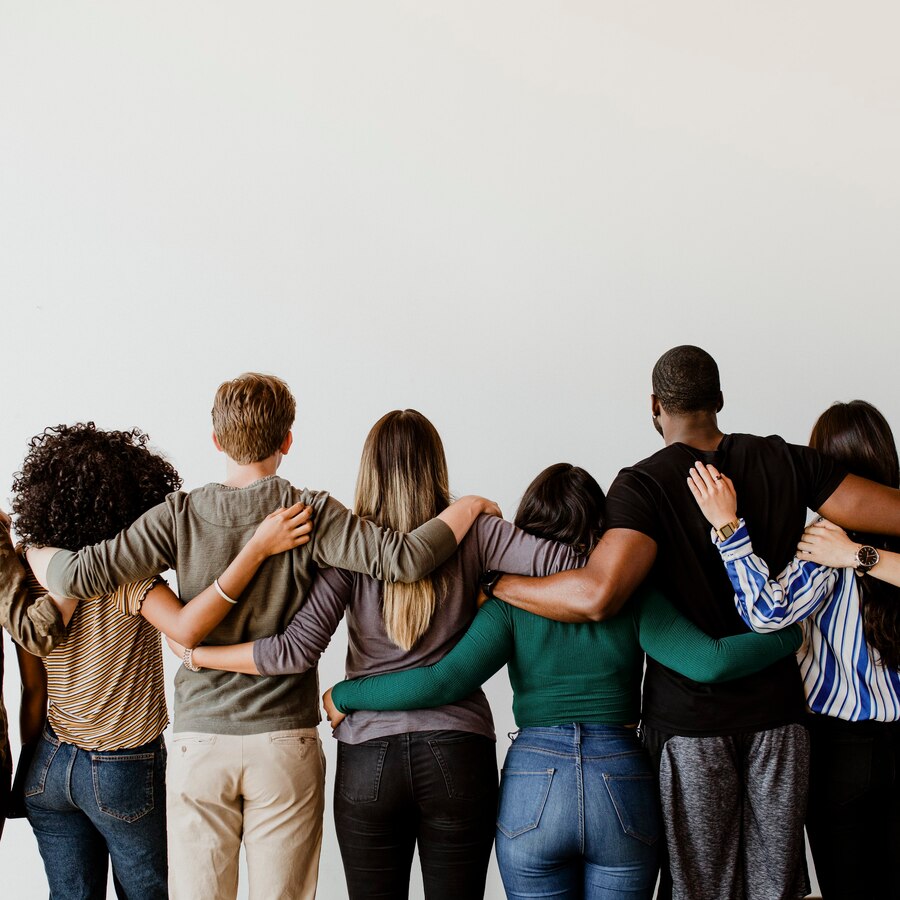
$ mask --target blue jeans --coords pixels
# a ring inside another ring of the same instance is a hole
[[[157,900],[168,897],[165,803],[165,747],[162,737],[139,747],[113,751],[88,751],[60,741],[47,724],[25,783],[26,811],[36,837],[48,879],[52,900],[99,900],[106,897],[108,862],[111,857],[117,897],[132,900]]]
[[[656,881],[661,820],[656,783],[647,753],[642,749],[634,729],[616,726],[577,724],[522,729],[509,750],[502,771],[495,851],[509,900],[540,897],[610,900],[617,898],[651,898]]]

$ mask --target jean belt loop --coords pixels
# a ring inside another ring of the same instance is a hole
[[[576,748],[580,748],[582,740],[581,727],[581,723],[576,722],[574,725],[574,741]]]

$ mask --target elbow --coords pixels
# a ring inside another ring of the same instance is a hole
[[[608,583],[585,577],[577,593],[580,598],[580,604],[584,620],[591,622],[601,622],[614,617],[620,610],[624,602],[624,597],[620,598]]]
[[[175,627],[166,632],[167,636],[187,649],[196,649],[200,644],[206,635],[196,629],[185,627]]]

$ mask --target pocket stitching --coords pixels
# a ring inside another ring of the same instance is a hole
[[[502,807],[503,779],[518,775],[540,776],[545,779],[546,786],[543,791],[543,795],[533,817],[534,821],[516,830],[507,829],[501,822],[498,813],[497,827],[505,836],[511,839],[538,827],[548,798],[554,774],[556,770],[549,768],[541,771],[506,770],[502,773],[501,784],[501,795],[500,802]]]
[[[155,764],[155,753],[136,754],[125,757],[105,757],[99,754],[92,754],[91,761],[92,779],[96,803],[100,811],[114,819],[128,823],[132,823],[149,814],[154,809],[155,801],[153,787],[153,780]],[[113,764],[117,762],[146,762],[151,761],[150,766],[145,766],[144,789],[144,807],[135,813],[123,814],[116,811],[102,801],[99,779],[100,766],[106,764]]]
[[[387,741],[364,742],[371,747],[377,746],[379,750],[375,770],[371,796],[355,797],[349,795],[345,788],[346,781],[344,774],[347,767],[354,765],[344,760],[345,755],[350,752],[347,748],[364,745],[354,745],[339,741],[338,750],[338,761],[340,776],[338,783],[338,788],[342,797],[350,803],[371,803],[377,801],[380,787],[380,783],[386,755],[389,746]]]
[[[651,784],[655,781],[651,774],[622,775],[603,773],[603,777],[606,788],[621,828],[625,834],[638,840],[648,845],[654,845],[659,839],[659,829],[655,835],[644,833],[627,824],[624,819],[616,796],[610,787],[610,782],[646,782]]]
[[[43,742],[53,747],[52,751],[43,767],[38,783],[35,786],[32,781],[32,774],[34,770],[34,761],[29,772],[27,781],[32,787],[26,789],[24,793],[25,797],[33,797],[38,796],[44,792],[46,785],[46,779],[53,761],[60,748],[60,742],[57,740],[53,740],[45,733],[42,737]]]

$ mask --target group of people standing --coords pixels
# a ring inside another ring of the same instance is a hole
[[[802,837],[805,818],[824,897],[900,897],[895,855],[900,846],[900,557],[882,535],[900,535],[900,475],[893,436],[881,413],[865,402],[836,405],[822,414],[808,447],[718,429],[722,397],[716,363],[702,349],[681,345],[664,354],[653,369],[652,415],[666,447],[618,475],[607,496],[587,471],[561,462],[541,472],[528,487],[512,525],[483,497],[452,498],[441,439],[429,420],[415,410],[393,411],[376,422],[364,445],[353,513],[324,492],[294,488],[275,473],[291,446],[295,404],[287,385],[272,376],[245,374],[219,387],[213,406],[214,441],[226,457],[226,479],[184,494],[177,474],[139,432],[103,432],[89,424],[52,428],[34,438],[13,489],[16,531],[29,547],[25,564],[0,527],[0,618],[17,642],[23,682],[22,747],[11,807],[20,800],[35,832],[54,899],[104,897],[109,858],[119,897],[234,898],[239,847],[244,844],[252,898],[308,898],[315,894],[325,796],[316,665],[343,616],[348,624],[347,679],[324,694],[339,747],[333,808],[350,898],[405,898],[416,847],[428,900],[482,897],[492,845],[508,897],[650,898],[660,874],[659,898],[802,898],[809,890]],[[498,782],[491,711],[479,685],[507,664],[517,727]],[[159,629],[183,662],[176,681],[174,734],[168,753],[161,738],[166,722]],[[169,567],[177,572],[180,599],[158,577]],[[824,517],[806,527],[808,508]]]

